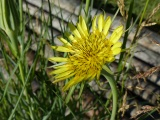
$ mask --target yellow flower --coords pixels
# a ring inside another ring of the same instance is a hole
[[[61,46],[53,46],[51,47],[57,51],[63,52],[67,52],[67,56],[66,58],[60,57],[53,57],[48,59],[52,62],[61,62],[58,64],[53,66],[55,70],[51,72],[51,75],[56,75],[54,76],[55,80],[52,82],[55,83],[69,78],[70,79],[68,83],[63,87],[63,91],[67,90],[68,89],[72,86],[86,80],[93,80],[94,78],[99,79],[100,74],[102,69],[102,67],[106,68],[105,64],[111,62],[115,60],[115,55],[119,54],[121,51],[121,47],[122,43],[118,41],[122,35],[123,31],[123,27],[122,25],[118,27],[115,29],[110,37],[108,37],[108,32],[111,25],[111,18],[109,17],[105,18],[101,13],[98,17],[96,15],[93,19],[92,24],[92,32],[89,32],[89,29],[88,29],[84,19],[82,16],[79,17],[79,21],[75,27],[73,24],[69,24],[69,27],[71,32],[69,33],[65,33],[66,37],[68,38],[69,42],[65,39],[61,37],[58,39],[65,45]]]

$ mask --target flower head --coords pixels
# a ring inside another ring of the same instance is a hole
[[[103,66],[107,63],[109,63],[115,60],[115,55],[119,54],[121,51],[121,47],[122,43],[118,41],[122,35],[123,31],[123,26],[120,26],[115,29],[110,37],[108,37],[108,32],[111,25],[111,18],[107,16],[106,20],[103,15],[101,13],[99,16],[95,16],[93,19],[92,24],[92,32],[89,32],[89,30],[82,16],[79,17],[79,21],[75,27],[73,24],[69,24],[69,26],[71,33],[65,33],[69,41],[69,42],[65,39],[61,37],[59,39],[63,44],[63,46],[53,46],[51,47],[57,51],[64,52],[68,54],[66,58],[60,57],[53,57],[48,59],[52,62],[60,62],[58,65],[52,66],[56,69],[50,73],[55,75],[55,80],[52,82],[54,83],[70,78],[69,82],[63,87],[64,91],[68,89],[72,86],[82,81],[89,80],[93,80],[93,78],[99,79],[100,74]]]

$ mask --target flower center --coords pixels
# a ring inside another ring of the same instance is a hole
[[[108,58],[110,58],[111,55],[112,57],[111,44],[106,38],[103,34],[97,31],[94,31],[96,32],[92,32],[87,38],[82,38],[77,41],[77,42],[72,44],[72,46],[75,52],[69,55],[69,63],[70,63],[72,67],[70,68],[73,70],[79,75],[86,74],[84,75],[89,75],[87,79],[92,76],[93,77],[97,76],[98,78],[97,74],[99,74],[102,68],[102,67],[106,62]]]

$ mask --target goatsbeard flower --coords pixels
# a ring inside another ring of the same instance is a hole
[[[115,29],[110,37],[108,37],[108,32],[111,25],[111,18],[109,17],[105,18],[101,13],[98,17],[96,15],[93,19],[92,24],[92,31],[91,33],[87,27],[87,26],[83,17],[81,16],[79,17],[79,21],[75,27],[73,24],[69,24],[70,32],[71,33],[65,33],[66,37],[66,39],[61,37],[59,39],[63,44],[63,46],[53,46],[51,47],[57,51],[63,52],[67,52],[67,57],[52,57],[48,59],[52,62],[59,62],[59,64],[53,66],[55,70],[51,71],[51,75],[54,75],[55,80],[52,82],[55,83],[69,78],[69,82],[63,87],[63,91],[64,91],[70,88],[70,87],[83,81],[90,80],[88,81],[95,79],[93,78],[99,79],[101,71],[103,67],[106,68],[106,64],[114,61],[115,59],[115,55],[119,54],[121,51],[121,47],[122,43],[118,41],[122,35],[123,31],[123,27],[122,25],[118,27]]]

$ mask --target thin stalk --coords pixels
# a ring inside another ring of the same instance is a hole
[[[88,13],[89,15],[89,12],[90,0],[86,0],[85,11],[85,19],[87,24],[88,24],[89,18]]]
[[[24,30],[23,29],[23,7],[22,6],[23,0],[19,0],[19,5],[20,17],[19,16],[20,20],[20,31]]]
[[[20,41],[20,46],[21,48],[20,48],[21,50],[20,53],[22,55],[23,54],[23,50],[24,50],[24,40],[22,39],[24,35],[24,24],[23,23],[25,22],[23,21],[23,7],[22,7],[23,5],[22,4],[23,4],[23,0],[19,0],[20,38],[22,40]],[[23,58],[22,58],[23,59]],[[23,61],[23,60],[22,61]]]
[[[140,29],[142,21],[144,17],[144,15],[146,11],[149,1],[150,0],[147,0],[144,8],[139,22],[138,27],[135,34],[134,38],[131,44],[134,44],[136,41],[138,33],[140,33],[140,32],[142,28]]]
[[[141,18],[139,22],[139,26],[141,24],[145,14],[149,1],[150,0],[147,0],[142,14]]]
[[[23,71],[24,73],[23,69],[22,65],[23,67],[22,62],[20,62],[19,67],[20,74],[23,86],[24,84],[24,80],[25,80],[24,75]]]
[[[91,0],[86,0],[85,11],[87,17],[88,15],[89,9],[90,1]]]
[[[132,0],[131,4],[130,5],[129,10],[128,17],[126,25],[126,29],[130,29],[129,28],[131,24],[132,14],[134,2],[134,0]],[[120,74],[123,69],[124,68],[122,62],[125,54],[123,51],[120,55],[118,67],[118,72],[119,72],[117,76],[117,80],[119,80],[120,76]],[[129,33],[129,31],[126,31],[124,37],[122,47],[122,49],[125,49],[126,48],[126,44],[128,39],[127,40]]]
[[[74,91],[76,86],[72,86],[70,90],[69,91],[69,92],[66,97],[65,102],[66,103],[68,103],[69,102]]]
[[[21,61],[19,65],[20,74],[23,86],[24,86],[24,94],[26,98],[27,103],[29,103],[29,99],[26,88],[25,87],[26,84],[25,79],[24,73],[23,64]],[[29,109],[31,120],[34,120],[33,114],[32,110],[30,106],[29,107],[28,105]]]
[[[112,94],[113,98],[112,96],[113,100],[113,106],[110,120],[115,120],[117,111],[117,106],[118,98],[118,94],[115,80],[112,74],[110,74],[104,70],[103,69],[101,74],[108,80],[106,81],[108,81],[111,88]]]
[[[114,21],[116,17],[119,12],[120,8],[119,10],[118,8],[112,19],[112,24],[113,22]]]
[[[52,41],[52,45],[56,45],[54,43],[54,39],[52,25],[53,27],[52,22],[52,12],[50,0],[48,0],[49,12],[50,23],[51,29],[51,35]]]

